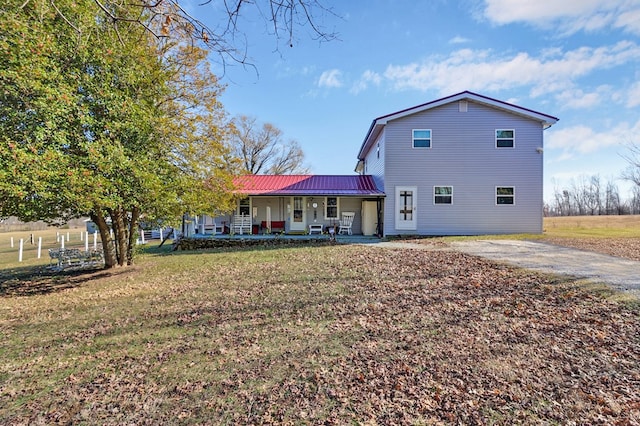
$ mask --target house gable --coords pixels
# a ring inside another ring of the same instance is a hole
[[[399,119],[443,106],[448,104],[461,102],[458,108],[463,108],[463,102],[472,102],[483,105],[512,114],[523,117],[530,120],[539,122],[544,130],[557,122],[558,118],[542,113],[468,91],[465,91],[460,93],[419,105],[379,117],[374,119],[361,146],[360,150],[357,157],[359,161],[363,161],[366,157],[368,152],[375,147],[375,143],[388,123]]]

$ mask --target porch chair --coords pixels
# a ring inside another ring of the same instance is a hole
[[[252,223],[250,215],[239,214],[241,215],[235,215],[233,220],[232,229],[234,233],[242,235],[245,234],[252,234]]]
[[[213,231],[214,235],[219,235],[224,233],[224,227],[222,224],[218,224],[214,219],[213,224]]]
[[[210,224],[206,222],[206,216],[204,220],[203,218],[203,223],[201,224],[202,230],[201,228],[201,233],[205,234],[209,234],[210,233],[214,235],[218,235],[223,233],[223,227],[222,225],[217,223],[214,217],[212,220],[212,224],[211,222]]]
[[[354,220],[355,214],[355,212],[343,212],[341,216],[343,218],[339,221],[340,223],[338,231],[338,234],[342,235],[343,232],[345,232],[349,235],[352,235],[352,225]]]

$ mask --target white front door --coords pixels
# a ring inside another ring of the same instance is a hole
[[[290,231],[302,231],[306,230],[306,220],[305,197],[292,197],[292,206],[290,222]]]
[[[417,230],[417,187],[413,187],[397,186],[395,193],[395,227],[399,230]]]

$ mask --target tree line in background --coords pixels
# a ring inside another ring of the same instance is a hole
[[[630,196],[624,200],[621,196],[618,185],[611,181],[603,181],[597,174],[590,177],[584,176],[573,181],[569,188],[555,189],[552,200],[545,204],[545,216],[569,216],[592,215],[625,215],[640,214],[640,185],[633,185]]]
[[[640,144],[632,143],[627,146],[627,152],[620,156],[627,162],[627,167],[622,171],[621,178],[633,184],[628,198],[622,199],[618,186],[612,181],[602,181],[599,175],[583,176],[573,181],[569,187],[561,189],[556,188],[551,201],[544,204],[544,216],[612,215],[631,215],[640,214]]]

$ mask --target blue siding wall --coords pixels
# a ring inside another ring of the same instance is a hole
[[[537,149],[543,147],[543,130],[542,123],[505,111],[469,101],[467,112],[459,112],[458,101],[388,122],[384,134],[384,148],[385,234],[466,235],[516,233],[542,233],[543,185],[543,155]],[[418,186],[417,231],[395,230],[395,186]],[[432,145],[430,149],[413,149],[412,144],[412,129],[432,129]],[[495,148],[495,129],[515,129],[515,148]],[[511,186],[515,188],[515,205],[496,205],[496,186]],[[453,186],[453,204],[434,204],[433,186]],[[368,155],[375,155],[375,147]]]

